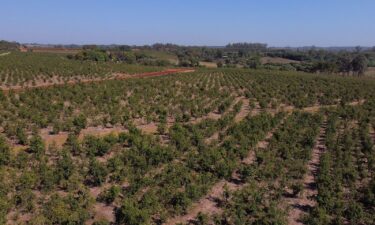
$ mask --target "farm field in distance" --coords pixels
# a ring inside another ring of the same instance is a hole
[[[218,224],[375,224],[375,80],[368,76],[363,77],[321,74],[265,68],[208,68],[190,65],[186,67],[176,66],[176,62],[165,64],[157,60],[182,60],[165,53],[151,53],[149,49],[136,57],[134,63],[129,63],[129,52],[121,62],[122,55],[116,51],[118,61],[114,60],[114,51],[73,51],[75,55],[40,50],[36,52],[13,51],[0,57],[0,224]],[[290,60],[267,56],[266,62],[297,63]],[[90,57],[110,57],[102,61],[86,59]]]

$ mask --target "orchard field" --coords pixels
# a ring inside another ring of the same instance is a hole
[[[84,61],[71,61],[58,55],[48,56],[48,63],[43,63],[47,54],[27,53],[13,53],[0,58],[0,132],[0,224],[199,224],[375,224],[375,80],[368,78],[356,78],[316,75],[306,73],[242,69],[209,69],[199,68],[194,71],[143,78],[135,77],[123,80],[105,79],[116,73],[133,74],[161,71],[167,68],[109,63],[95,63]],[[49,83],[48,88],[33,88],[39,82]],[[85,79],[99,78],[98,82],[79,82]],[[63,84],[76,79],[74,85]]]

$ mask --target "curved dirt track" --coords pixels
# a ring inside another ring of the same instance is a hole
[[[28,85],[22,86],[18,85],[6,87],[7,86],[0,85],[0,90],[7,94],[10,91],[14,91],[18,92],[26,90],[34,89],[39,88],[48,88],[57,86],[70,85],[99,82],[111,80],[123,80],[133,78],[140,78],[155,77],[168,75],[172,74],[193,72],[196,70],[192,69],[179,68],[177,69],[169,69],[161,71],[155,72],[149,72],[137,74],[132,75],[123,73],[113,73],[112,75],[105,78],[99,78],[85,79],[85,78],[77,80],[62,81],[50,82],[45,82],[37,83],[32,86],[26,86]]]

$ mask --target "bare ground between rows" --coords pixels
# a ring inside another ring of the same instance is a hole
[[[301,216],[307,212],[310,209],[316,205],[317,187],[316,178],[320,162],[321,155],[326,151],[326,147],[325,143],[327,123],[326,118],[320,127],[319,134],[317,138],[316,143],[312,151],[311,158],[307,166],[307,172],[303,179],[303,189],[299,196],[287,198],[286,200],[287,204],[291,207],[289,211],[288,218],[288,225],[302,225]]]
[[[126,128],[120,126],[108,127],[97,126],[99,127],[89,127],[82,130],[79,136],[81,140],[86,136],[91,135],[98,137],[102,137],[110,134],[114,134],[116,135],[122,132],[127,132]],[[68,132],[61,132],[58,134],[51,134],[52,128],[48,127],[40,131],[40,135],[46,144],[46,146],[50,146],[54,144],[57,147],[61,147],[66,141],[68,137]],[[292,107],[284,107],[277,111],[282,111],[290,113],[296,110],[300,110],[305,112],[314,113],[318,112],[321,108],[337,107],[337,105],[322,105],[318,106],[307,107],[302,109],[296,109]],[[244,104],[241,108],[240,112],[236,115],[235,120],[237,122],[243,120],[250,111],[249,100],[242,97],[238,97],[235,101],[237,102],[242,100]],[[137,128],[146,134],[157,134],[158,123],[153,122],[145,124],[146,123],[138,123]],[[207,115],[196,119],[192,119],[189,123],[193,124],[197,124],[205,119],[212,119],[217,120],[221,118],[223,114],[212,112]],[[268,110],[266,109],[262,110],[258,107],[255,107],[251,112],[252,117],[253,116],[258,114],[262,111],[266,112],[275,113],[273,109]],[[349,105],[355,106],[363,104],[365,102],[362,100],[349,103]],[[217,132],[211,137],[207,141],[211,141],[218,138],[219,133]],[[168,122],[167,126],[170,127],[175,123],[173,122]]]
[[[222,210],[218,204],[221,200],[225,190],[232,191],[236,191],[241,189],[247,184],[241,180],[237,170],[234,171],[230,180],[222,180],[215,184],[211,189],[207,195],[202,198],[197,202],[193,204],[187,214],[175,217],[168,220],[164,225],[184,224],[189,222],[193,222],[198,214],[201,213],[205,214],[209,216],[222,213]],[[275,128],[267,134],[264,140],[258,142],[255,148],[258,149],[265,149],[268,145],[270,139],[272,138],[276,128]],[[250,150],[246,158],[241,161],[241,163],[249,165],[253,163],[255,159],[255,152],[252,150]]]

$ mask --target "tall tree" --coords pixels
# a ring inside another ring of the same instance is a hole
[[[359,75],[357,76],[364,75],[368,67],[368,61],[366,57],[362,54],[360,54],[353,59],[352,63],[353,71],[357,73]]]
[[[346,74],[349,74],[352,70],[353,69],[352,64],[352,57],[351,59],[350,55],[345,54],[345,55],[340,56],[337,61],[338,67],[338,72]]]

